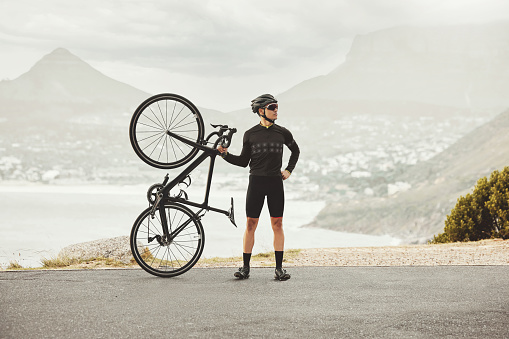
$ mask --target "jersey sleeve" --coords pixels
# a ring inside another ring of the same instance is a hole
[[[246,131],[243,138],[243,145],[242,149],[241,154],[237,156],[232,154],[228,152],[226,156],[224,158],[228,163],[242,167],[246,167],[249,163],[251,156],[251,147],[249,141],[249,135],[248,131]]]
[[[292,133],[288,130],[284,128],[283,132],[285,139],[285,144],[290,150],[291,151],[291,155],[287,165],[286,170],[292,173],[297,163],[300,154],[300,150],[296,142],[293,137]]]

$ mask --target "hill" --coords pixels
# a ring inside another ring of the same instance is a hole
[[[0,99],[27,102],[52,103],[63,103],[67,102],[78,103],[109,102],[119,105],[132,101],[137,101],[143,98],[148,94],[131,86],[110,78],[101,73],[66,49],[59,48],[46,55],[40,60],[27,72],[13,80],[5,80],[0,83]]]
[[[468,112],[500,112],[509,106],[509,28],[509,21],[489,24],[477,25],[430,27],[396,27],[356,36],[344,63],[329,74],[305,81],[277,96],[281,101],[297,103],[304,107],[314,106],[320,112],[340,112],[346,109],[357,111],[368,105],[377,107],[381,110],[390,110],[395,114],[407,114],[416,110],[411,106],[431,105],[464,109]],[[404,102],[408,107],[401,106]]]
[[[2,104],[1,113],[3,118],[10,120],[14,123],[36,119],[38,123],[73,120],[71,121],[81,120],[82,122],[105,123],[119,122],[122,113],[130,111],[140,102],[150,95],[133,87],[110,78],[101,73],[66,49],[58,48],[38,61],[29,71],[15,79],[0,82],[0,100]]]
[[[44,178],[94,181],[137,180],[147,168],[139,160],[131,149],[128,134],[128,127],[132,114],[138,105],[151,95],[131,86],[113,79],[103,74],[81,59],[64,48],[58,48],[41,59],[27,72],[15,79],[0,82],[0,179],[38,181]],[[222,115],[218,112],[200,108],[201,113],[219,120]]]
[[[344,231],[374,234],[388,234],[404,238],[409,242],[421,242],[443,230],[445,218],[455,204],[460,195],[468,193],[480,177],[487,176],[496,169],[500,170],[509,165],[509,109],[491,121],[467,134],[446,150],[426,162],[415,165],[399,176],[396,180],[410,184],[412,189],[387,197],[365,199],[346,204],[330,203],[319,214],[313,224],[314,226]]]

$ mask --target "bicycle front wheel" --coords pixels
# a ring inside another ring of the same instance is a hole
[[[172,137],[167,132],[171,132],[196,143],[202,142],[204,135],[204,124],[200,113],[191,101],[181,96],[174,94],[158,94],[144,101],[136,110],[131,120],[129,131],[131,144],[136,154],[146,163],[156,168],[167,169],[179,167],[190,161],[198,153],[198,148],[194,147]]]
[[[165,214],[170,234],[181,226],[187,224],[183,230],[171,241],[166,241],[164,234],[160,217],[159,211],[157,211],[153,220],[150,215],[151,207],[142,212],[135,222],[131,231],[130,242],[131,249],[133,256],[138,264],[147,272],[154,275],[162,277],[173,277],[184,273],[193,267],[200,257],[203,251],[205,238],[204,237],[204,231],[200,221],[196,218],[194,213],[186,207],[179,204],[171,203],[164,206]]]

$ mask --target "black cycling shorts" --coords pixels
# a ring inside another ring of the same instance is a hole
[[[284,205],[285,200],[284,193],[283,180],[281,176],[274,177],[270,176],[260,176],[250,175],[246,199],[246,215],[250,218],[259,218],[265,200],[265,196],[267,196],[267,203],[269,211],[271,217],[276,218],[283,217]]]

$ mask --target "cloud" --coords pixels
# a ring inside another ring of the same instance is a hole
[[[208,84],[221,83],[224,91],[233,80],[249,82],[249,90],[265,86],[267,77],[280,84],[275,91],[281,91],[305,79],[332,71],[341,63],[354,36],[397,25],[420,24],[445,24],[459,22],[478,22],[509,17],[509,2],[502,0],[386,0],[382,1],[362,0],[294,0],[290,1],[278,0],[185,0],[120,1],[84,0],[20,0],[0,2],[0,46],[10,52],[0,57],[0,63],[13,63],[6,72],[7,77],[13,77],[13,72],[27,69],[30,65],[20,65],[16,63],[27,60],[23,53],[37,51],[36,59],[58,47],[64,47],[93,64],[106,66],[115,63],[116,67],[102,69],[108,74],[119,75],[119,79],[148,90],[160,87],[167,75],[188,80],[188,88],[192,88],[198,79],[206,79]],[[158,79],[153,79],[156,74],[162,74]]]
[[[341,25],[333,14],[316,10],[309,1],[296,1],[289,8],[287,3],[262,1],[251,2],[237,1],[168,1],[136,2],[126,1],[110,3],[91,1],[86,3],[51,0],[34,6],[25,6],[28,10],[13,11],[13,16],[4,21],[2,31],[17,41],[32,43],[34,39],[46,45],[53,44],[76,50],[85,50],[97,59],[116,59],[179,72],[219,76],[238,72],[250,74],[287,64],[293,60],[330,52],[330,45],[347,34],[341,34]],[[333,10],[337,5],[329,5]]]

